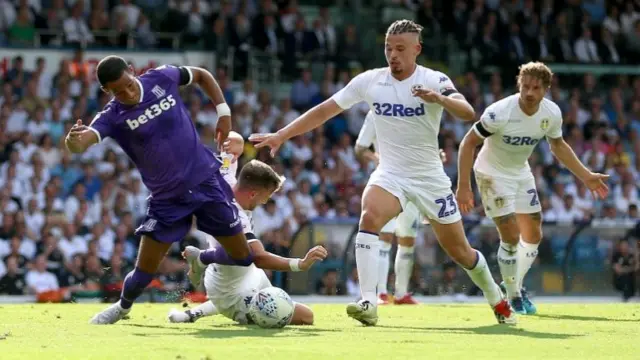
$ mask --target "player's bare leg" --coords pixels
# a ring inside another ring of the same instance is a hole
[[[168,320],[173,323],[181,323],[194,322],[203,317],[213,316],[218,314],[219,312],[215,306],[211,301],[207,301],[191,309],[185,311],[181,311],[177,309],[173,308],[169,311]]]
[[[379,249],[379,242],[378,234],[384,225],[400,213],[401,207],[399,200],[388,191],[376,185],[370,185],[364,190],[362,202],[362,212],[359,225],[359,231],[356,237],[355,252],[362,299],[356,303],[350,303],[347,307],[347,314],[351,317],[365,325],[370,326],[376,325],[378,320],[377,311],[377,296],[376,289],[378,281]]]
[[[95,315],[90,321],[91,324],[112,324],[124,318],[130,311],[133,303],[143,292],[146,287],[152,280],[160,265],[171,245],[170,243],[164,243],[156,240],[147,235],[143,235],[141,239],[136,266],[124,279],[123,287],[120,300],[103,311]]]
[[[519,314],[526,314],[520,292],[518,269],[518,264],[520,260],[518,254],[518,243],[520,236],[520,232],[514,212],[503,216],[494,217],[493,220],[496,225],[500,238],[500,243],[497,258],[506,294],[515,312]]]
[[[379,268],[377,289],[378,295],[378,305],[385,305],[389,303],[388,288],[387,288],[390,264],[390,252],[392,245],[394,234],[387,232],[381,232],[379,235],[380,242],[379,261],[378,270]]]
[[[307,306],[299,303],[295,303],[294,313],[290,323],[290,325],[313,325],[314,321],[314,314],[312,310]]]
[[[521,234],[519,241],[518,258],[518,283],[522,297],[524,306],[528,314],[535,314],[537,310],[535,306],[531,301],[526,291],[523,286],[523,279],[535,261],[538,253],[538,248],[542,238],[542,216],[540,212],[528,214],[516,214],[516,218]]]
[[[228,265],[249,266],[253,261],[252,253],[249,248],[245,234],[241,232],[231,236],[216,236],[216,239],[225,250],[215,249],[201,250],[192,246],[187,246],[183,252],[183,256],[189,264],[190,268],[188,275],[191,282],[195,287],[199,286],[206,266],[213,263]]]
[[[414,258],[414,253],[415,237],[398,237],[398,249],[396,255],[394,267],[395,277],[395,283],[394,304],[401,305],[413,305],[418,303],[408,291],[409,282],[413,272]]]
[[[485,297],[494,311],[494,313],[499,323],[515,324],[517,320],[507,300],[503,298],[500,288],[495,282],[491,274],[484,256],[478,251],[471,247],[466,237],[462,223],[460,220],[450,224],[441,224],[431,219],[431,224],[440,244],[450,258],[463,267],[474,283],[482,290]]]

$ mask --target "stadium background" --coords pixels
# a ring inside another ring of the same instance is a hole
[[[548,96],[560,105],[564,114],[564,136],[581,159],[593,169],[610,174],[611,196],[605,202],[594,202],[588,192],[553,158],[546,143],[542,143],[531,160],[544,210],[545,237],[527,285],[539,294],[634,295],[639,262],[637,257],[640,151],[640,1],[564,1],[435,0],[283,1],[259,0],[234,1],[92,0],[0,0],[0,296],[3,301],[65,300],[94,301],[119,295],[120,282],[133,265],[139,240],[132,234],[145,210],[146,191],[130,161],[113,142],[106,141],[77,156],[66,152],[62,139],[76,118],[88,123],[109,98],[100,91],[93,72],[96,62],[107,54],[118,54],[130,61],[138,73],[164,63],[203,66],[214,73],[233,109],[234,129],[244,135],[275,130],[292,121],[300,113],[332,95],[363,69],[384,65],[383,32],[393,20],[410,17],[424,26],[421,64],[447,72],[480,115],[488,104],[514,92],[517,65],[533,59],[548,62],[557,75]],[[308,273],[269,273],[274,283],[296,294],[357,295],[352,243],[360,208],[360,195],[373,166],[354,157],[353,144],[368,108],[358,105],[308,135],[291,140],[274,159],[247,144],[241,163],[256,157],[269,163],[288,178],[284,191],[254,213],[255,233],[272,253],[302,257],[311,244],[325,244],[331,257]],[[421,231],[416,244],[416,263],[411,289],[423,295],[475,294],[463,274],[446,258],[427,225]],[[176,300],[189,287],[178,251],[187,243],[200,243],[195,235],[174,246],[146,297],[154,301]],[[464,220],[470,242],[484,253],[499,276],[495,256],[499,238],[480,208]],[[212,146],[216,118],[215,108],[199,90],[190,86],[182,92],[204,141]],[[469,127],[445,113],[439,137],[448,159],[444,167],[456,184],[457,145]]]

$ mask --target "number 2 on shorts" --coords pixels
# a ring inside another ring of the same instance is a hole
[[[441,206],[441,207],[438,213],[438,217],[441,218],[449,216],[455,214],[457,211],[457,205],[452,193],[445,198],[440,198],[435,200],[435,203]],[[449,209],[447,212],[447,203],[449,205]]]
[[[534,189],[531,189],[527,191],[527,193],[532,195],[532,198],[530,202],[530,206],[535,206],[539,204],[537,193],[538,192]]]

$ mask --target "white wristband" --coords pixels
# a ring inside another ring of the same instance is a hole
[[[289,261],[289,265],[292,272],[297,272],[301,271],[300,266],[301,259],[297,258],[295,259],[290,259]]]
[[[227,103],[221,103],[216,106],[216,110],[218,117],[227,116],[231,116],[231,110]]]

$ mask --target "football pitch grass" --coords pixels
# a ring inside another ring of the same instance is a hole
[[[343,304],[310,305],[315,312],[316,326],[288,327],[278,330],[266,330],[251,326],[239,326],[220,316],[205,318],[193,324],[169,324],[165,316],[173,304],[135,304],[130,318],[114,325],[102,326],[89,325],[88,320],[106,305],[100,304],[30,305],[0,305],[0,359],[217,359],[271,359],[294,360],[317,359],[367,359],[518,359],[640,359],[640,304],[539,304],[540,315],[520,316],[518,326],[498,325],[487,305],[465,304],[380,307],[380,321],[378,327],[364,327],[347,317]]]

